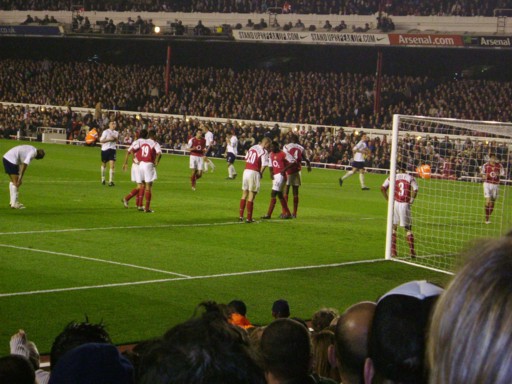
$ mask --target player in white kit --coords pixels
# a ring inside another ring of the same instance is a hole
[[[99,141],[102,144],[101,149],[101,159],[102,163],[101,168],[101,181],[104,186],[106,182],[105,177],[106,164],[109,163],[109,186],[114,186],[114,178],[116,155],[117,143],[119,135],[118,130],[116,132],[117,124],[114,120],[109,123],[109,128],[103,131]]]
[[[364,175],[365,171],[365,158],[370,152],[366,143],[367,139],[366,133],[361,133],[361,140],[352,148],[353,156],[352,169],[346,173],[343,177],[339,179],[339,184],[342,188],[345,179],[353,175],[356,171],[359,172],[359,176],[361,188],[364,192],[370,189],[365,184],[365,179]]]
[[[28,166],[33,159],[43,159],[45,155],[44,149],[38,149],[30,145],[20,145],[10,149],[3,157],[3,163],[5,171],[9,176],[10,180],[9,186],[10,196],[10,207],[14,209],[22,209],[26,207],[18,201],[18,190],[22,183],[23,177]]]

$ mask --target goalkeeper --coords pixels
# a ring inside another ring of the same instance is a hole
[[[396,244],[397,234],[397,230],[398,224],[406,230],[406,237],[409,247],[410,255],[413,259],[416,255],[414,245],[414,236],[412,230],[412,220],[411,207],[418,193],[418,185],[414,177],[406,172],[404,163],[398,165],[395,180],[394,200],[393,209],[393,225],[392,238],[391,253],[393,257],[397,257],[397,248]],[[381,187],[381,192],[388,201],[388,191],[390,183],[390,178],[388,177]]]

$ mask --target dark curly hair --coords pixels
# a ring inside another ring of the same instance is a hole
[[[63,331],[55,338],[51,348],[50,357],[50,361],[52,368],[56,365],[58,361],[65,353],[74,348],[86,343],[103,343],[112,344],[111,338],[107,331],[103,322],[97,323],[90,323],[86,315],[86,318],[84,322],[77,322],[73,321],[66,325]]]

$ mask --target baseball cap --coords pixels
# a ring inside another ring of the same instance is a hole
[[[426,342],[426,335],[432,311],[439,295],[443,292],[442,288],[424,280],[419,280],[403,284],[389,291],[378,300],[371,329],[369,341],[369,356],[372,360],[376,371],[386,379],[404,383],[410,383],[425,382],[426,378],[425,356]]]
[[[443,289],[436,285],[425,280],[418,280],[405,283],[393,289],[385,294],[379,298],[378,302],[382,301],[385,298],[392,295],[401,295],[413,297],[419,300],[423,300],[429,297],[436,296],[440,295],[443,291]]]

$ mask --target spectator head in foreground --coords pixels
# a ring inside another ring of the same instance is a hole
[[[69,351],[62,356],[56,366],[52,368],[50,376],[49,384],[67,384],[71,383],[92,384],[133,384],[134,380],[133,367],[129,360],[120,354],[116,347],[110,344],[100,343],[85,343]]]
[[[338,315],[338,311],[333,308],[322,308],[314,313],[311,320],[311,326],[314,332],[319,332],[329,327],[331,323]]]
[[[261,355],[265,371],[265,375],[267,379],[267,383],[274,383],[301,382],[307,378],[311,369],[311,342],[308,329],[298,322],[294,320],[285,318],[281,318],[275,320],[267,326],[265,328],[261,337],[260,346]]]
[[[335,334],[335,344],[329,349],[329,359],[332,365],[337,366],[341,379],[344,384],[359,384],[364,383],[364,369],[365,361],[368,356],[368,342],[369,334],[376,306],[374,302],[365,301],[353,305],[347,309],[339,318],[336,325]]]
[[[426,337],[430,319],[434,304],[443,290],[439,287],[426,281],[411,281],[392,289],[378,300],[371,328],[369,340],[369,355],[365,363],[365,384],[376,383],[413,383],[417,384],[426,383],[428,376],[425,362]]]
[[[28,359],[22,356],[14,354],[0,357],[0,383],[19,384],[35,384],[35,371]]]
[[[248,329],[253,327],[249,320],[246,316],[247,311],[246,304],[241,300],[232,300],[227,306],[230,313],[229,323],[236,325],[245,329]]]
[[[314,332],[311,334],[312,348],[312,357],[313,355],[312,365],[313,373],[320,377],[328,378],[335,381],[336,383],[340,383],[340,377],[339,372],[335,364],[332,364],[329,358],[329,352],[335,341],[335,336],[333,331],[326,329],[318,332]]]
[[[84,322],[70,322],[59,335],[55,338],[51,348],[50,356],[50,360],[52,368],[56,365],[59,359],[67,352],[83,344],[90,343],[99,343],[112,344],[111,338],[102,323],[96,324],[92,323],[91,324],[87,318]]]
[[[469,384],[486,383],[503,384],[512,382],[512,238],[510,233],[507,237],[485,241],[469,251],[465,263],[455,276],[440,299],[434,312],[430,329],[427,352],[430,369],[430,383],[462,383]]]
[[[140,369],[139,384],[202,384],[210,383],[251,384],[265,384],[263,371],[257,362],[255,354],[250,346],[246,331],[228,322],[228,316],[222,307],[213,302],[204,302],[198,307],[204,309],[203,313],[171,328],[145,352],[140,361]]]
[[[272,306],[272,315],[275,319],[282,318],[286,318],[290,317],[290,310],[289,305],[287,301],[283,299],[279,299],[274,302]]]
[[[241,300],[232,300],[232,301],[228,303],[228,307],[233,313],[237,313],[243,316],[246,316],[247,310],[246,304]]]

